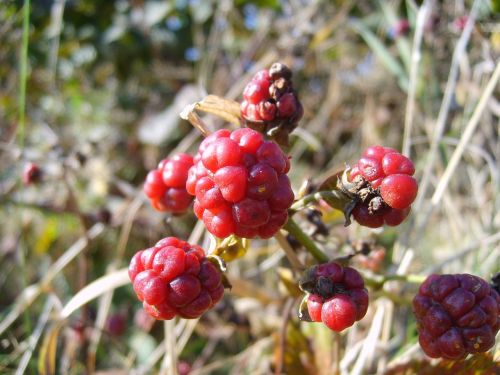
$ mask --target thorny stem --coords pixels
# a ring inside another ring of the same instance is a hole
[[[296,240],[302,244],[306,249],[317,261],[321,263],[325,263],[329,261],[329,257],[321,250],[319,248],[316,244],[297,224],[294,220],[290,217],[287,222],[283,229],[284,229],[294,236]]]

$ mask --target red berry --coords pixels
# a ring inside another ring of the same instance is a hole
[[[203,251],[199,246],[189,244],[176,238],[170,237],[160,241],[152,248],[138,252],[133,257],[129,267],[129,275],[138,298],[143,302],[144,309],[152,316],[157,319],[171,319],[177,315],[184,318],[196,318],[212,307],[222,298],[223,292],[221,273],[205,256]]]
[[[382,160],[382,164],[383,170],[386,176],[397,174],[401,174],[414,175],[415,169],[412,161],[403,155],[397,152],[392,153],[388,153],[384,156]]]
[[[262,101],[268,99],[269,95],[269,81],[263,80],[257,81],[253,80],[246,86],[243,92],[243,96],[245,100],[252,104],[257,104]]]
[[[384,175],[384,172],[382,167],[382,163],[378,160],[374,158],[368,157],[362,157],[358,162],[358,167],[362,176],[368,181],[373,181],[385,176]]]
[[[302,117],[303,109],[291,84],[291,71],[280,63],[279,73],[274,67],[272,76],[268,70],[262,70],[258,72],[246,86],[243,92],[243,100],[240,106],[242,117],[246,120],[253,122],[263,122],[274,125],[278,125],[284,122],[290,124],[294,124]]]
[[[419,341],[422,348],[427,355],[433,358],[459,359],[469,353],[485,352],[494,345],[494,338],[500,327],[500,296],[488,283],[479,277],[467,274],[457,274],[455,275],[431,275],[421,285],[418,293],[413,300],[413,311],[418,322]]]
[[[360,202],[356,206],[352,213],[355,220],[362,225],[374,228],[381,227],[384,223],[390,226],[399,225],[407,216],[410,210],[410,206],[416,196],[418,189],[416,180],[412,177],[415,169],[412,161],[393,149],[381,146],[372,146],[367,148],[360,160],[354,165],[349,174],[349,180],[353,181],[355,177],[360,176],[368,183],[369,188],[364,184],[359,188],[364,189],[362,195],[360,190]],[[367,190],[369,195],[366,195]]]
[[[30,162],[30,163],[26,164],[23,170],[22,175],[22,180],[25,185],[28,185],[33,184],[39,182],[42,176],[42,171],[38,166],[37,164]]]
[[[174,213],[184,213],[192,202],[192,198],[186,189],[186,183],[188,179],[188,172],[193,164],[193,159],[191,155],[185,154],[178,154],[171,158],[162,160],[159,164],[157,169],[150,171],[147,176],[144,186],[144,191],[150,200],[151,205],[158,211],[166,211]]]
[[[291,117],[297,112],[297,108],[298,104],[295,95],[292,93],[287,93],[280,97],[279,101],[277,103],[278,110],[279,116],[280,117],[282,118]]]
[[[163,166],[163,180],[166,186],[173,187],[181,188],[185,188],[188,172],[189,168],[193,165],[193,159],[191,155],[185,154],[179,154],[168,160],[167,158],[166,162],[159,164]]]
[[[405,220],[408,215],[410,211],[409,207],[403,210],[400,210],[392,208],[388,209],[383,215],[384,223],[389,226],[396,226],[400,224]]]
[[[188,192],[196,196],[194,207],[196,216],[202,219],[208,230],[217,237],[224,238],[234,233],[241,237],[251,238],[258,236],[268,239],[283,226],[287,219],[287,211],[293,201],[294,197],[289,180],[285,173],[290,168],[288,159],[274,142],[265,141],[260,133],[248,128],[242,128],[230,133],[209,136],[202,143],[198,155],[194,158],[195,164],[189,171],[186,184]]]
[[[321,314],[323,323],[329,328],[334,331],[339,332],[353,325],[356,320],[357,313],[355,305],[351,298],[343,294],[339,294],[327,300],[323,304]]]
[[[390,152],[397,152],[396,150],[391,148],[380,146],[369,146],[362,155],[364,157],[368,157],[373,158],[381,162],[385,154],[389,153]]]
[[[112,336],[120,336],[124,334],[127,328],[126,316],[122,313],[114,313],[110,315],[109,315],[106,321],[106,331]]]
[[[277,110],[277,108],[275,104],[271,102],[267,101],[263,101],[258,104],[258,111],[260,116],[263,121],[272,121],[275,117]]]
[[[384,216],[379,214],[370,214],[368,206],[364,202],[359,202],[355,207],[352,212],[353,217],[360,225],[365,226],[371,228],[378,228],[384,225]]]
[[[417,181],[412,177],[405,174],[395,174],[384,178],[380,186],[380,194],[383,199],[390,207],[403,210],[409,207],[416,197],[418,189]]]
[[[356,321],[360,320],[365,316],[368,306],[368,293],[364,286],[364,282],[360,274],[354,269],[350,267],[342,267],[339,263],[332,262],[325,264],[321,264],[315,267],[312,283],[314,284],[313,291],[309,295],[307,301],[307,306],[309,315],[314,322],[322,322],[328,327],[334,331],[339,332],[353,325]]]

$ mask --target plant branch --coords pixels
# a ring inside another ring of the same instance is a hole
[[[305,196],[293,203],[290,209],[292,214],[297,211],[299,211],[307,207],[308,205],[317,203],[321,200],[331,201],[336,200],[340,201],[344,201],[346,198],[345,194],[344,194],[338,190],[329,190],[327,191],[321,191],[310,194]]]
[[[284,229],[294,236],[296,240],[300,242],[313,257],[318,261],[322,263],[325,263],[329,261],[329,258],[316,244],[297,224],[291,217],[286,224],[283,229]]]

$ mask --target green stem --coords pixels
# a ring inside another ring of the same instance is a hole
[[[396,274],[390,275],[378,276],[368,275],[363,273],[363,277],[366,284],[372,287],[379,288],[383,286],[386,282],[391,281],[400,281],[412,284],[421,284],[427,277],[423,275],[416,275],[412,274],[406,275],[394,275]]]
[[[350,201],[350,198],[345,195],[345,194],[338,190],[330,190],[326,191],[321,191],[310,194],[305,196],[293,203],[290,209],[293,212],[301,210],[307,207],[308,205],[317,203],[321,200],[325,200],[333,207],[338,209],[343,210],[346,202]]]
[[[325,263],[329,261],[329,257],[324,253],[319,248],[316,244],[297,224],[291,217],[286,224],[283,229],[284,229],[294,236],[296,240],[300,242],[313,257],[318,261],[322,263]]]

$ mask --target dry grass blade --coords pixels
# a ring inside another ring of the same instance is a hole
[[[37,324],[32,334],[28,339],[28,343],[29,347],[24,353],[19,363],[18,367],[16,371],[16,375],[20,375],[24,374],[27,367],[31,358],[33,352],[42,334],[44,328],[48,320],[51,311],[54,305],[54,300],[50,295],[46,301],[42,312],[40,316]]]
[[[479,122],[479,120],[483,112],[487,105],[488,101],[497,85],[500,77],[500,63],[497,63],[495,70],[481,96],[476,108],[463,133],[459,143],[452,156],[441,178],[431,199],[432,205],[436,206],[439,202],[452,176],[456,169],[465,149],[473,134]]]
[[[459,64],[466,52],[466,48],[472,32],[475,18],[479,7],[480,1],[476,0],[472,8],[471,13],[454,51],[449,72],[448,80],[446,86],[444,95],[434,129],[434,132],[422,179],[419,188],[419,193],[415,202],[415,209],[418,210],[422,207],[432,176],[432,172],[437,156],[439,143],[443,135],[455,90],[457,78],[459,73]]]
[[[61,312],[61,317],[65,319],[82,306],[107,292],[130,283],[130,281],[127,268],[123,268],[115,272],[102,277],[89,284],[81,290],[66,304]]]
[[[17,298],[13,308],[0,324],[0,335],[2,335],[6,330],[19,316],[26,308],[30,306],[33,302],[52,281],[55,276],[60,272],[82,251],[88,246],[88,241],[94,239],[102,233],[104,229],[103,225],[99,223],[89,229],[84,237],[81,238],[76,242],[51,266],[42,280],[37,284],[32,285],[24,289],[23,293]]]
[[[421,49],[425,25],[431,6],[431,1],[426,0],[419,9],[417,17],[410,62],[409,82],[407,102],[405,116],[405,120],[403,140],[402,153],[408,157],[410,154],[411,137],[413,126],[413,120],[415,116],[415,100],[419,69],[421,57]]]

